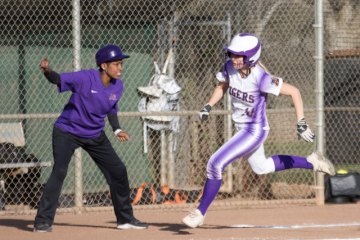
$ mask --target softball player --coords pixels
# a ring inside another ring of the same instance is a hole
[[[255,174],[265,174],[295,168],[311,169],[331,175],[335,175],[335,169],[331,162],[322,156],[318,151],[307,157],[284,155],[275,155],[266,159],[264,152],[264,144],[269,132],[269,126],[266,113],[267,94],[279,95],[279,94],[291,96],[297,116],[297,136],[308,142],[313,142],[315,136],[310,129],[304,118],[302,98],[298,89],[279,78],[271,76],[260,63],[261,45],[257,37],[247,33],[242,33],[237,35],[231,40],[230,44],[226,49],[230,60],[226,62],[221,72],[217,73],[216,77],[219,83],[215,88],[210,100],[199,113],[202,121],[207,119],[212,108],[223,96],[225,91],[229,91],[232,105],[232,119],[238,132],[234,136],[212,155],[207,164],[207,179],[203,191],[203,195],[199,206],[183,219],[183,223],[190,227],[195,228],[204,224],[205,213],[219,191],[222,181],[222,173],[227,165],[240,158],[246,158]]]
[[[123,53],[117,45],[107,45],[97,51],[95,58],[98,69],[81,70],[77,72],[63,73],[59,74],[49,68],[48,59],[43,59],[40,63],[40,67],[48,81],[57,85],[59,92],[71,91],[72,95],[61,114],[54,124],[52,139],[54,165],[51,174],[45,186],[35,219],[34,232],[52,232],[52,226],[63,182],[66,176],[69,163],[76,148],[81,147],[91,156],[104,175],[109,186],[117,222],[117,229],[127,229],[131,228],[140,229],[148,228],[147,224],[135,219],[130,199],[130,191],[126,167],[116,153],[103,130],[106,116],[116,136],[119,141],[127,141],[129,137],[128,133],[121,129],[117,116],[118,102],[123,92],[123,83],[119,78],[122,71],[122,60],[130,57]]]

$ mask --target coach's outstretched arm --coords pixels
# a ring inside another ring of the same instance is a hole
[[[49,62],[47,58],[45,58],[41,60],[39,66],[42,71],[49,82],[54,84],[59,85],[60,83],[60,75],[56,72],[50,69],[49,64]]]

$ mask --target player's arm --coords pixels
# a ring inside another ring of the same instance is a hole
[[[217,86],[216,86],[210,99],[208,102],[199,113],[200,120],[202,121],[206,121],[212,108],[215,104],[221,100],[229,86],[228,82],[219,82]]]
[[[283,83],[280,90],[280,94],[285,95],[291,96],[294,106],[297,118],[298,121],[304,118],[304,114],[303,103],[301,95],[299,89],[294,86],[284,82]]]
[[[229,85],[228,86],[228,82],[218,82],[220,83],[216,86],[210,99],[208,102],[208,104],[212,107],[221,100],[224,95],[224,94],[227,90]]]
[[[302,138],[306,141],[309,142],[313,142],[315,136],[312,132],[305,120],[304,115],[304,111],[302,98],[299,89],[294,86],[284,82],[283,83],[280,90],[280,94],[285,95],[291,96],[294,106],[297,118],[297,134],[299,139]]]
[[[40,66],[40,68],[44,74],[44,75],[49,82],[58,85],[60,85],[60,75],[56,72],[50,69],[48,60],[49,59],[45,58],[43,59],[42,59],[39,66]]]
[[[129,135],[126,131],[122,130],[118,119],[117,114],[110,113],[107,115],[108,119],[108,120],[113,131],[118,140],[122,142],[129,140]]]

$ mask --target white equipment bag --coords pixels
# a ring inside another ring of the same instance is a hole
[[[181,88],[176,82],[174,78],[166,75],[167,66],[172,54],[170,50],[164,65],[162,73],[160,70],[156,62],[154,62],[155,70],[155,74],[151,78],[148,86],[142,87],[137,88],[139,92],[143,95],[138,105],[138,110],[141,112],[165,112],[180,111],[179,102]],[[158,116],[154,115],[152,116],[146,116],[142,117],[144,124],[144,144],[145,142],[144,150],[145,154],[147,151],[146,147],[147,143],[147,127],[156,130],[170,130],[174,132],[179,132],[179,116]]]

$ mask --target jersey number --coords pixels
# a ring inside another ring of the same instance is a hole
[[[247,108],[246,108],[245,112],[248,117],[252,117],[254,113],[254,108],[249,108],[251,109]]]

